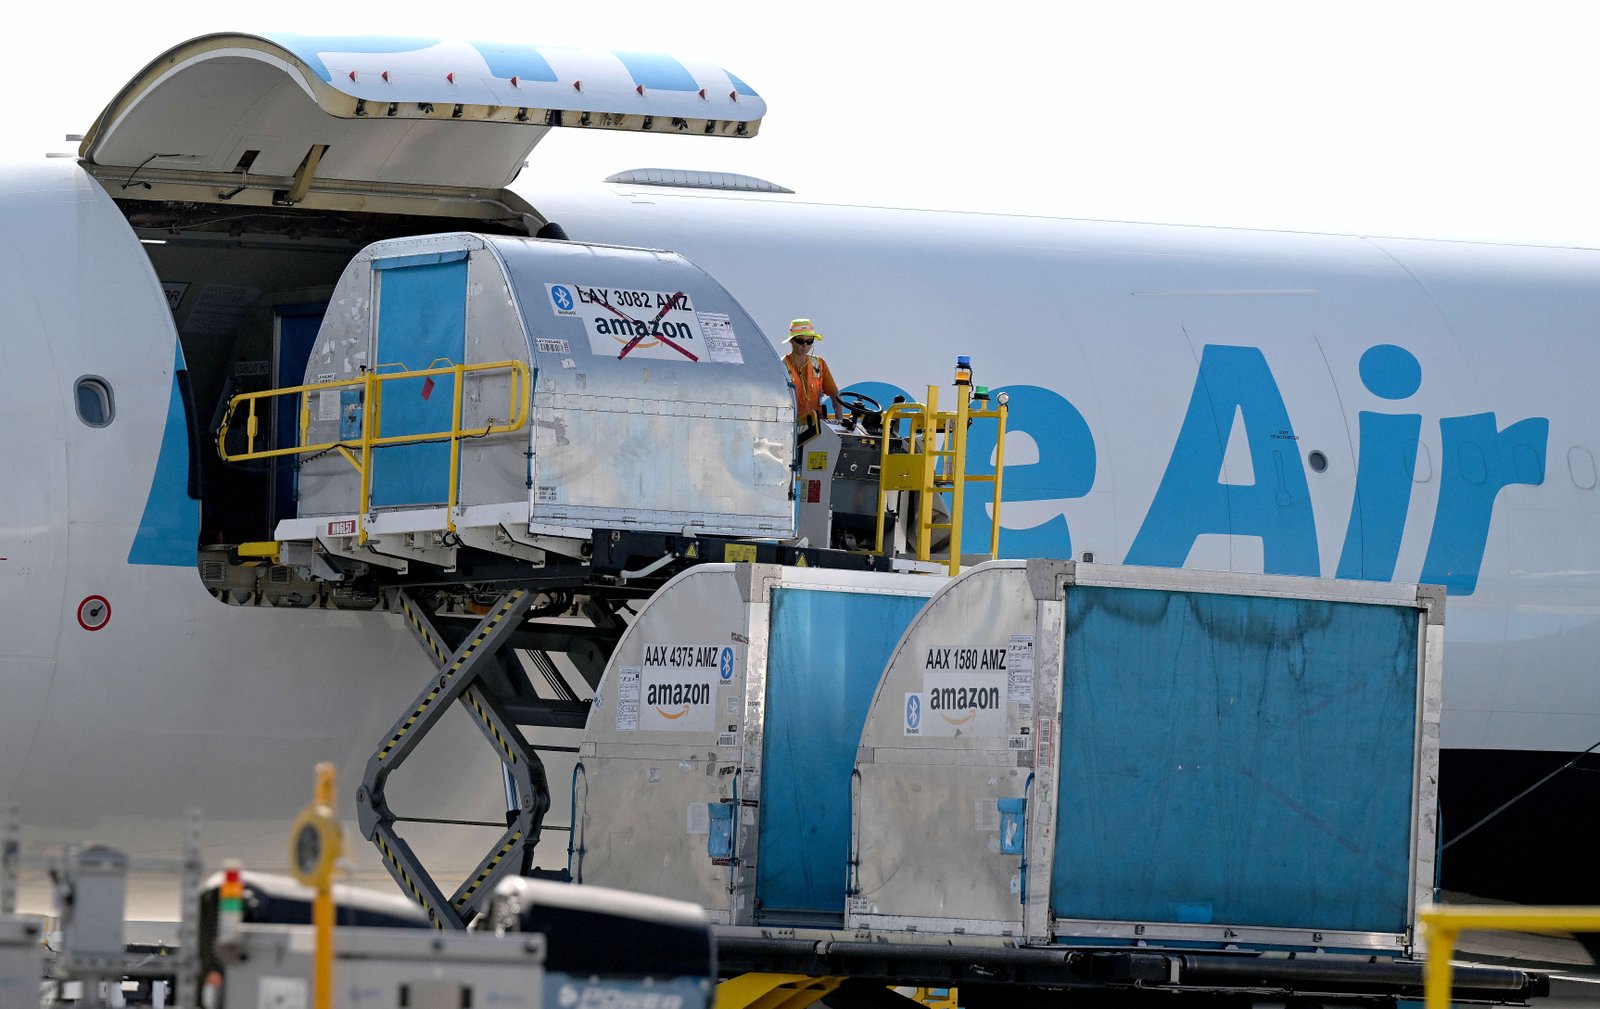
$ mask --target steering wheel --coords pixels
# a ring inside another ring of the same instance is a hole
[[[882,413],[882,407],[878,401],[867,395],[851,391],[839,392],[838,398],[839,405],[853,413]]]

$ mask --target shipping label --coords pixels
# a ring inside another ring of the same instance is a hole
[[[711,732],[716,724],[714,704],[717,686],[722,682],[724,646],[713,644],[646,644],[644,650],[640,690],[639,729],[644,730],[684,732]]]
[[[919,735],[949,737],[958,735],[1003,738],[1007,736],[1006,706],[1011,686],[1007,669],[1008,647],[932,646],[925,653],[922,691],[918,695]]]
[[[1007,684],[1007,697],[1009,701],[1031,703],[1033,694],[1034,648],[1034,637],[1031,633],[1010,635],[1006,658]]]
[[[581,319],[592,353],[613,358],[660,359],[700,363],[709,361],[702,321],[686,292],[601,287],[572,283],[545,284],[552,311],[556,316]],[[718,358],[727,359],[728,353],[719,328]]]

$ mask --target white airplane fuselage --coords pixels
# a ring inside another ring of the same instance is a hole
[[[1002,554],[1446,584],[1450,626],[1443,743],[1448,749],[1580,751],[1600,738],[1600,682],[1586,673],[1584,656],[1600,643],[1594,408],[1586,388],[1600,352],[1587,337],[1600,304],[1600,252],[834,207],[762,198],[618,190],[537,201],[578,240],[655,244],[684,253],[726,284],[770,333],[795,314],[813,317],[841,387],[886,382],[919,399],[926,383],[946,384],[957,354],[971,355],[978,381],[1012,397],[1001,542]]]
[[[971,355],[979,382],[1010,395],[1002,554],[1437,583],[1449,587],[1443,744],[1468,769],[1580,751],[1600,738],[1600,683],[1587,664],[1600,647],[1600,511],[1590,376],[1600,370],[1600,252],[1151,226],[815,205],[792,198],[614,185],[579,194],[531,194],[533,205],[577,240],[680,251],[720,281],[771,335],[798,315],[814,319],[839,384],[880,397],[946,384],[957,354]],[[429,663],[392,615],[221,604],[194,570],[200,505],[189,496],[190,445],[174,372],[212,336],[179,332],[151,255],[108,190],[74,161],[52,161],[0,171],[0,217],[9,239],[0,285],[6,320],[0,398],[0,807],[20,806],[30,845],[95,837],[143,851],[169,850],[186,807],[203,809],[210,851],[280,865],[287,822],[308,799],[313,762],[333,759],[347,797],[377,742],[429,675]],[[451,795],[449,814],[494,817],[501,784],[491,752],[468,730],[443,738],[409,778],[420,794]],[[111,387],[115,415],[101,428],[79,418],[76,383],[87,375]],[[1467,823],[1450,809],[1448,779],[1445,836]],[[376,859],[351,838],[363,867],[378,876]],[[215,404],[198,402],[201,428]]]
[[[185,810],[197,807],[204,817],[208,856],[283,867],[288,819],[309,801],[313,765],[327,759],[338,765],[344,794],[353,790],[378,738],[423,685],[431,666],[395,620],[381,614],[222,605],[198,581],[194,549],[199,503],[188,496],[188,453],[181,411],[174,430],[176,330],[162,288],[137,237],[98,183],[70,163],[47,162],[0,172],[0,215],[8,234],[34,236],[8,245],[0,295],[7,303],[4,348],[14,364],[0,372],[0,571],[0,809],[18,807],[30,849],[100,838],[137,854],[171,855]],[[490,816],[500,789],[497,763],[470,731],[439,734],[438,761],[415,761],[405,780],[429,796],[434,816],[479,812],[463,782],[482,781]],[[107,427],[86,426],[75,408],[75,383],[86,374],[104,380],[112,392],[114,415]],[[50,909],[42,885],[24,891],[25,907]],[[171,912],[171,894],[153,884],[152,913]],[[88,615],[103,599],[109,619]],[[460,855],[463,869],[477,860],[475,853]],[[363,868],[384,879],[375,859]]]

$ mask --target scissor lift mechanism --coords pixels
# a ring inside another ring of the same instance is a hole
[[[424,908],[437,928],[465,929],[501,878],[521,865],[523,853],[537,843],[551,801],[544,766],[482,674],[530,610],[537,593],[518,588],[501,596],[458,648],[449,652],[429,613],[403,590],[398,595],[400,609],[412,634],[435,663],[438,673],[404,716],[396,722],[380,748],[370,757],[357,798],[359,822],[364,836],[378,847],[387,869],[401,888]],[[504,832],[470,875],[447,898],[395,826],[402,820],[389,809],[385,791],[387,781],[456,700],[460,702],[498,755],[517,800]]]

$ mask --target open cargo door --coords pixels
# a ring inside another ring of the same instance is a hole
[[[528,213],[526,206],[503,190],[518,174],[532,150],[551,128],[566,127],[736,137],[755,136],[766,105],[746,84],[720,68],[656,55],[449,41],[424,38],[269,36],[218,34],[183,43],[152,62],[117,95],[87,133],[79,154],[115,197],[349,211],[404,213],[491,219]]]

